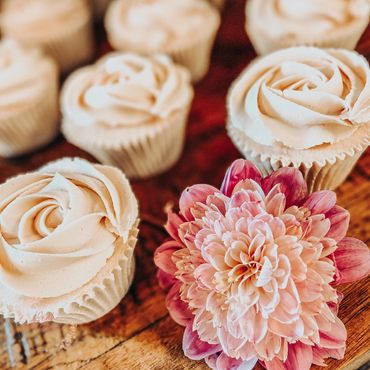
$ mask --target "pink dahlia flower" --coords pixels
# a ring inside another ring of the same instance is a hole
[[[366,245],[359,240],[346,237],[349,221],[349,212],[336,205],[335,192],[321,191],[308,196],[306,184],[300,172],[292,168],[283,168],[264,178],[250,162],[238,159],[229,169],[220,190],[208,185],[196,185],[186,189],[181,196],[178,214],[170,212],[166,227],[172,239],[164,243],[155,253],[155,262],[159,269],[158,276],[162,287],[168,291],[166,303],[172,318],[179,324],[185,326],[183,348],[186,356],[194,360],[204,359],[212,369],[225,370],[237,369],[244,370],[252,369],[258,361],[267,369],[306,370],[313,364],[324,366],[326,357],[343,358],[347,336],[345,327],[337,315],[341,294],[336,290],[337,284],[348,283],[363,278],[369,273],[370,253]]]

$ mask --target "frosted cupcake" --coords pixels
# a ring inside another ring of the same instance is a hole
[[[169,54],[176,62],[185,66],[191,71],[193,81],[198,81],[204,77],[209,68],[211,53],[214,42],[220,23],[220,16],[217,9],[204,0],[188,0],[184,1],[162,0],[114,0],[109,7],[106,16],[105,23],[110,43],[115,49],[135,52],[143,54],[152,54],[157,52]]]
[[[93,39],[91,17],[90,10],[85,0],[60,0],[56,1],[44,0],[5,0],[3,6],[1,18],[1,29],[3,34],[18,40],[26,45],[36,45],[41,47],[51,56],[57,61],[62,71],[67,71],[91,59],[93,55]]]
[[[0,42],[0,157],[12,157],[21,155],[33,150],[51,141],[58,134],[58,69],[55,61],[46,56],[37,48],[26,48],[14,41],[5,39]]]
[[[179,158],[183,148],[187,119],[193,95],[189,72],[184,68],[173,63],[167,56],[159,55],[144,57],[128,53],[113,53],[107,55],[94,65],[80,69],[70,76],[63,88],[61,101],[63,116],[62,130],[68,141],[92,154],[101,162],[118,166],[130,177],[140,178],[154,175],[163,172],[172,166]]]
[[[245,157],[255,163],[264,175],[283,166],[293,166],[300,169],[307,181],[310,192],[322,189],[334,189],[344,181],[359,158],[370,142],[370,73],[368,61],[356,52],[339,49],[319,49],[311,47],[298,47],[281,50],[258,59],[245,69],[230,89],[228,99],[228,130],[230,137]]]
[[[35,172],[19,176],[9,180],[0,186],[0,245],[3,252],[0,256],[0,313],[5,317],[14,318],[16,322],[25,323],[50,321],[73,324],[89,322],[102,316],[115,307],[126,293],[131,283],[134,272],[134,248],[136,243],[138,210],[137,202],[128,182],[120,170],[108,166],[94,165],[84,160],[66,158],[46,166]]]
[[[332,47],[350,49],[354,49],[369,23],[370,3],[366,0],[302,0],[298,1],[286,0],[248,0],[246,8],[246,30],[253,45],[259,54],[265,54],[280,49],[300,45],[313,46],[325,48]]]

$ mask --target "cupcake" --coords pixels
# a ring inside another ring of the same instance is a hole
[[[58,134],[58,118],[59,114],[58,97],[58,68],[54,60],[46,56],[37,48],[27,48],[12,40],[5,39],[0,42],[0,157],[12,157],[22,155],[50,142]]]
[[[275,52],[259,59],[246,68],[232,86],[228,96],[228,132],[232,140],[245,157],[253,162],[259,169],[265,175],[282,166],[292,166],[300,169],[308,183],[310,192],[322,189],[335,189],[345,180],[358,159],[370,143],[370,73],[368,61],[356,52],[339,49],[320,49],[312,47],[294,47]]]
[[[111,0],[88,0],[90,1],[93,12],[95,19],[101,19],[104,15],[109,4]]]
[[[84,160],[66,158],[45,166],[36,172],[18,176],[0,185],[0,245],[3,252],[0,256],[0,313],[7,318],[14,318],[15,322],[26,323],[50,321],[73,324],[86,323],[101,317],[115,307],[126,293],[131,283],[134,272],[134,248],[137,240],[138,206],[135,197],[125,176],[120,170],[108,166],[94,165]]]
[[[60,67],[63,72],[68,71],[92,58],[94,49],[93,46],[93,34],[90,10],[85,0],[60,0],[56,1],[44,0],[5,0],[2,11],[1,20],[1,29],[3,34],[10,37],[18,40],[26,45],[36,45],[41,47],[51,56],[57,61]]]
[[[135,52],[148,55],[159,52],[169,54],[176,62],[185,66],[191,71],[193,81],[198,81],[204,77],[209,68],[211,53],[216,34],[220,24],[220,16],[217,10],[205,0],[188,0],[184,1],[162,0],[116,0],[111,3],[106,14],[105,23],[110,43],[115,49]]]
[[[266,54],[279,49],[300,45],[326,48],[333,47],[337,48],[354,49],[369,23],[370,6],[368,0],[332,0],[328,1],[316,0],[302,0],[298,1],[286,0],[248,0],[246,8],[246,30],[253,45],[258,54]]]
[[[68,141],[92,154],[103,163],[118,166],[130,177],[141,178],[161,173],[170,168],[179,158],[183,148],[187,119],[193,95],[189,72],[184,68],[173,63],[166,55],[156,55],[146,57],[128,53],[112,53],[107,55],[94,65],[82,68],[71,75],[63,88],[61,102],[63,117],[62,130]]]

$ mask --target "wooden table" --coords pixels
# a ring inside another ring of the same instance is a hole
[[[206,369],[204,363],[190,361],[183,356],[181,348],[182,329],[171,320],[164,305],[165,295],[158,286],[155,275],[156,271],[152,261],[154,251],[163,241],[166,235],[162,227],[165,221],[164,207],[177,201],[181,192],[187,185],[204,182],[219,186],[226,168],[239,154],[227,136],[225,129],[225,95],[230,84],[248,62],[254,58],[255,54],[245,34],[243,25],[244,21],[243,0],[230,0],[223,16],[223,23],[214,52],[211,70],[206,78],[196,86],[196,96],[191,114],[186,148],[183,157],[173,170],[152,180],[133,182],[133,188],[140,202],[142,218],[140,240],[136,249],[137,265],[135,281],[128,294],[116,309],[98,321],[77,327],[53,324],[16,326],[12,321],[0,319],[0,369],[8,369],[12,367],[19,369],[125,369],[135,370],[158,369]],[[357,369],[370,359],[370,330],[369,291],[370,279],[343,288],[345,295],[339,315],[348,329],[348,347],[345,358],[342,362],[329,360],[327,369]],[[368,243],[370,239],[370,152],[368,151],[360,160],[348,180],[337,191],[339,203],[351,212],[352,218],[349,234]],[[12,161],[0,161],[0,181],[22,172],[35,169],[49,161],[65,156],[78,156],[93,160],[93,158],[59,138],[56,142],[32,155]],[[370,58],[370,28],[359,43],[358,51]],[[100,53],[106,49],[106,43],[102,40]]]

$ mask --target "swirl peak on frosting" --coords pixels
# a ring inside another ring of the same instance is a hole
[[[44,91],[50,84],[50,78],[56,79],[57,73],[57,67],[53,60],[46,56],[37,48],[27,48],[22,46],[16,41],[9,39],[3,39],[0,43],[0,110],[10,109],[29,104],[34,102]]]
[[[113,53],[107,55],[95,65],[81,69],[71,76],[67,82],[62,95],[62,106],[65,117],[73,119],[74,123],[78,125],[102,125],[113,128],[118,127],[135,127],[159,122],[178,110],[183,109],[191,100],[193,96],[193,89],[191,85],[189,72],[184,68],[173,63],[166,55],[155,55],[151,57],[145,57],[129,53]]]
[[[305,34],[309,39],[315,34],[323,34],[337,31],[359,18],[369,18],[370,6],[368,0],[294,0],[252,0],[247,8],[249,16],[249,21],[253,22],[253,18],[257,19],[255,15],[259,15],[259,20],[264,19],[261,23],[261,27],[265,27],[265,32],[275,36],[275,38],[287,36],[293,37],[297,34],[300,38]],[[264,26],[268,23],[268,27]]]
[[[218,23],[219,17],[218,11],[206,1],[194,0],[179,1],[169,0],[145,0],[135,1],[119,0],[112,4],[107,13],[107,26],[112,28],[120,39],[125,40],[135,47],[135,45],[140,45],[141,49],[157,50],[162,51],[172,47],[176,47],[179,42],[187,42],[198,35],[202,30],[205,24],[213,19]]]
[[[46,166],[38,171],[13,178],[0,186],[0,283],[19,294],[27,297],[38,298],[58,297],[76,290],[93,279],[115,252],[115,246],[118,241],[127,242],[130,230],[135,223],[138,216],[137,202],[124,175],[119,170],[112,167],[92,164],[84,160],[67,158]]]
[[[39,38],[48,37],[55,32],[60,32],[66,25],[66,23],[70,24],[74,22],[79,23],[83,19],[87,19],[90,15],[89,9],[86,0],[59,0],[55,1],[45,0],[5,0],[3,6],[1,18],[1,26],[5,34],[8,34],[16,38],[25,39],[35,37]]]
[[[245,70],[234,84],[229,95],[229,112],[232,124],[240,129],[255,142],[266,145],[274,145],[278,143],[293,149],[307,149],[323,144],[332,144],[350,137],[361,125],[370,123],[370,72],[368,62],[358,53],[346,50],[332,49],[325,50],[311,47],[295,47],[281,50],[260,58]]]

